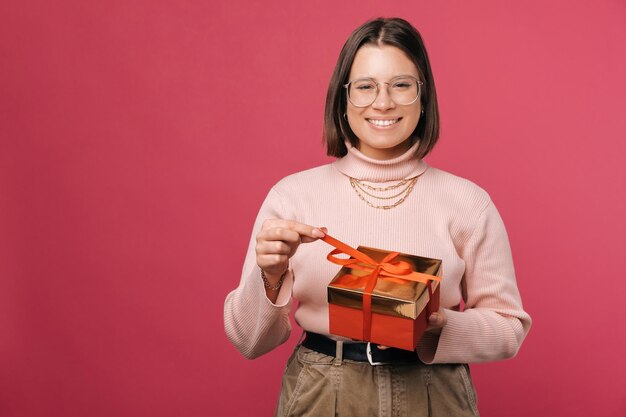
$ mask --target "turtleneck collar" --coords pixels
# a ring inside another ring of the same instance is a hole
[[[338,170],[345,175],[361,180],[375,182],[383,182],[399,180],[414,177],[420,175],[429,167],[423,160],[416,158],[415,153],[420,141],[417,142],[403,154],[395,158],[386,160],[380,160],[371,158],[365,155],[346,141],[348,152],[345,156],[333,163]]]

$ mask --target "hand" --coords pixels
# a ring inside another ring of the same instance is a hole
[[[256,258],[258,266],[264,271],[269,282],[273,285],[277,284],[281,276],[288,269],[289,260],[295,253],[300,244],[314,241],[325,236],[326,228],[319,228],[289,220],[275,219],[265,220],[260,231],[256,237],[257,242],[256,247]]]
[[[447,323],[447,316],[442,308],[438,311],[433,313],[429,316],[428,325],[425,331],[436,334],[440,334],[442,329]]]

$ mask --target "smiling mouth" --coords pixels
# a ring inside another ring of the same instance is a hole
[[[396,118],[398,119],[366,119],[369,123],[375,125],[373,126],[381,127],[385,127],[390,126],[395,124],[401,120],[401,118]]]

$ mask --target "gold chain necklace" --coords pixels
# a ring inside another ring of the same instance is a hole
[[[362,200],[369,206],[378,209],[388,210],[398,206],[406,199],[413,189],[418,177],[414,177],[402,180],[396,184],[385,187],[375,187],[364,183],[356,178],[350,177],[350,184],[361,200]],[[400,198],[392,204],[382,205],[375,204],[368,199],[367,196],[371,197],[377,200],[388,200],[396,198]],[[404,186],[406,186],[396,193],[395,190]],[[390,191],[394,191],[392,195],[387,195]]]

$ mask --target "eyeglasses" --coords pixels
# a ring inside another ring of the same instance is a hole
[[[386,84],[388,93],[393,102],[399,105],[409,105],[415,103],[420,96],[423,82],[412,76],[400,76],[394,78],[388,82],[377,82],[371,78],[362,78],[351,81],[344,85],[347,91],[348,99],[353,106],[360,107],[366,107],[374,103],[379,93],[379,84]]]

